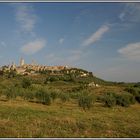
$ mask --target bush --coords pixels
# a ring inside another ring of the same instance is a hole
[[[61,101],[64,102],[69,101],[69,95],[66,93],[60,93],[59,98],[60,96]]]
[[[116,95],[116,97],[117,105],[121,105],[122,106],[127,107],[131,104],[134,104],[135,102],[135,97],[132,95],[125,93],[127,94],[123,93],[122,95]]]
[[[136,100],[139,104],[140,102],[140,95],[136,96],[135,97]]]
[[[104,99],[105,105],[109,107],[116,106],[114,105],[119,105],[124,107],[128,107],[130,104],[134,104],[136,101],[134,96],[128,93],[117,94],[113,93],[106,93]]]
[[[112,107],[116,105],[116,102],[115,93],[106,93],[103,100],[104,100],[105,104],[105,106],[110,107]]]
[[[140,82],[139,82],[135,84],[134,87],[140,87]]]
[[[130,104],[135,104],[136,102],[136,98],[134,96],[130,95],[129,100],[130,100]]]
[[[31,85],[31,81],[29,79],[25,78],[22,80],[22,87],[25,88],[29,88]]]
[[[13,90],[9,88],[7,89],[6,90],[5,94],[7,99],[12,99],[16,98],[16,94],[12,91]]]
[[[56,91],[51,91],[50,96],[51,97],[53,101],[57,98],[58,94]]]
[[[135,100],[140,103],[140,93],[139,88],[127,88],[124,90],[130,93],[134,96]]]
[[[134,95],[138,94],[137,93],[137,91],[133,88],[125,88],[124,90]]]
[[[33,92],[28,90],[24,91],[23,97],[25,100],[29,100],[29,101],[35,98],[35,96]]]
[[[42,90],[38,90],[40,91],[37,91],[35,96],[39,102],[43,103],[41,104],[50,105],[51,103],[51,99],[50,94],[49,94]]]
[[[78,101],[78,105],[84,109],[85,111],[87,107],[87,109],[90,109],[95,101],[96,97],[95,99],[95,96],[87,94],[88,93],[82,93],[79,97]]]
[[[3,70],[0,70],[0,75],[4,75],[4,74]]]
[[[35,97],[40,101],[41,101],[44,95],[43,94],[45,93],[41,90],[40,90],[36,92]]]
[[[5,90],[4,94],[5,94],[7,99],[15,99],[18,95],[18,90],[17,92],[16,88],[12,87],[9,87]]]
[[[8,78],[12,78],[16,76],[16,71],[14,70],[10,70],[10,72],[8,74]]]
[[[70,92],[69,95],[71,99],[78,99],[80,95],[80,92]]]
[[[51,103],[51,98],[49,94],[45,94],[44,97],[43,102],[42,103],[46,105],[50,105]]]
[[[59,81],[59,78],[57,77],[52,77],[54,76],[50,77],[49,77],[48,81],[52,82],[57,81]]]

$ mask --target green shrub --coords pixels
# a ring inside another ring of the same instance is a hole
[[[140,95],[139,95],[135,97],[136,100],[139,104],[140,102]]]
[[[40,101],[41,101],[44,95],[43,94],[45,93],[41,90],[40,90],[36,92],[35,97]]]
[[[122,106],[127,107],[131,104],[134,104],[135,102],[135,97],[133,95],[125,93],[121,94],[123,95],[116,95],[116,97],[117,105],[121,105]]]
[[[48,81],[52,82],[57,81],[60,79],[57,77],[51,76],[53,77],[49,77]]]
[[[26,92],[27,91],[23,88],[16,87],[16,88],[18,91],[18,96],[19,96],[24,99],[25,99]]]
[[[140,92],[139,88],[127,88],[124,90],[130,93],[134,96],[135,100],[140,103]]]
[[[105,106],[110,107],[112,107],[116,105],[116,102],[115,93],[106,93],[103,100],[104,100],[105,104]]]
[[[137,88],[125,88],[124,90],[130,93],[135,96],[139,95],[138,94],[138,92]]]
[[[59,98],[60,96],[61,101],[64,102],[69,101],[69,95],[66,93],[60,93]]]
[[[134,96],[130,95],[129,100],[130,100],[130,104],[135,104],[136,102],[136,98]]]
[[[31,81],[29,79],[25,78],[22,80],[22,87],[25,88],[29,88],[31,85]]]
[[[10,70],[10,72],[8,74],[8,78],[12,78],[16,76],[16,71],[14,70]]]
[[[18,92],[16,91],[14,87],[8,87],[5,91],[4,93],[7,99],[14,99],[18,96]]]
[[[117,105],[123,106],[124,107],[128,107],[130,104],[134,104],[136,101],[134,96],[128,93],[117,94],[113,93],[106,93],[103,99],[105,103],[106,106],[111,107]]]
[[[2,70],[0,70],[0,75],[4,75],[4,71]]]
[[[69,95],[70,98],[74,99],[78,99],[80,95],[80,92],[70,92]]]
[[[46,94],[44,95],[43,104],[48,105],[52,104],[51,103],[51,98],[49,94]]]
[[[43,103],[41,104],[50,105],[51,103],[51,99],[50,94],[49,94],[42,90],[38,90],[40,91],[37,91],[35,96],[39,102]]]
[[[79,96],[78,103],[79,107],[81,107],[85,110],[87,109],[85,108],[90,109],[91,108],[96,99],[95,96],[91,95],[88,95],[90,94],[83,92],[85,93],[83,93]]]
[[[139,82],[135,84],[134,87],[139,87],[140,89],[140,82]]]
[[[35,98],[35,95],[33,91],[27,90],[25,91],[24,92],[23,97],[25,100],[29,100],[29,101]]]
[[[51,97],[53,101],[58,97],[58,93],[55,91],[51,91],[50,96]]]

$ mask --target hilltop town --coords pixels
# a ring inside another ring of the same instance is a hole
[[[19,62],[19,65],[16,65],[13,61],[12,64],[6,65],[1,67],[0,70],[4,72],[6,72],[15,71],[17,74],[22,75],[35,75],[39,73],[44,73],[54,75],[63,75],[64,73],[67,74],[73,74],[73,73],[77,74],[78,77],[87,77],[91,75],[92,75],[92,73],[85,70],[80,69],[76,68],[74,68],[66,66],[48,66],[36,64],[35,65],[34,61],[30,64],[26,64],[24,59],[22,57]]]

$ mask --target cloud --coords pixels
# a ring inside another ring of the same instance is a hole
[[[136,42],[138,43],[133,43],[129,44],[125,47],[118,50],[119,53],[123,56],[129,59],[134,60],[140,61],[140,42]]]
[[[92,44],[101,39],[104,34],[109,30],[109,26],[107,25],[102,25],[99,29],[88,38],[85,40],[84,41],[82,44],[82,46],[88,46]]]
[[[59,41],[60,44],[63,44],[64,42],[64,38],[60,38]]]
[[[30,55],[34,54],[41,50],[41,49],[45,47],[46,43],[46,41],[42,39],[38,39],[40,40],[36,40],[28,43],[22,46],[21,51],[21,52],[25,54]]]
[[[140,22],[140,13],[139,15],[140,11],[140,3],[126,3],[123,10],[122,11],[119,16],[119,19],[124,22],[124,21],[135,22],[133,23],[137,22],[136,23],[139,22]]]
[[[37,18],[35,14],[34,15],[34,10],[32,6],[28,4],[29,5],[25,4],[21,3],[23,4],[16,4],[16,18],[18,22],[20,25],[22,31],[27,32],[32,32],[36,23],[36,18]]]

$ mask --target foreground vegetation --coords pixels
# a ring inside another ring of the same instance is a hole
[[[117,106],[113,108],[106,108],[102,106],[102,104],[95,103],[93,107],[86,111],[84,111],[78,107],[76,103],[72,102],[66,102],[61,105],[61,102],[56,100],[51,106],[49,106],[23,101],[14,101],[8,101],[6,102],[0,101],[1,106],[0,107],[0,137],[140,137],[140,124],[139,126],[140,107],[138,103],[127,108],[122,108],[124,107]]]
[[[140,126],[139,122],[140,110],[140,83],[135,83],[131,84],[106,82],[95,77],[81,78],[77,79],[73,77],[69,78],[68,76],[64,77],[56,76],[55,77],[44,74],[40,74],[35,76],[21,76],[17,75],[11,76],[5,74],[0,76],[0,137],[140,137]],[[96,79],[96,83],[100,83],[100,87],[89,87],[88,84]]]

